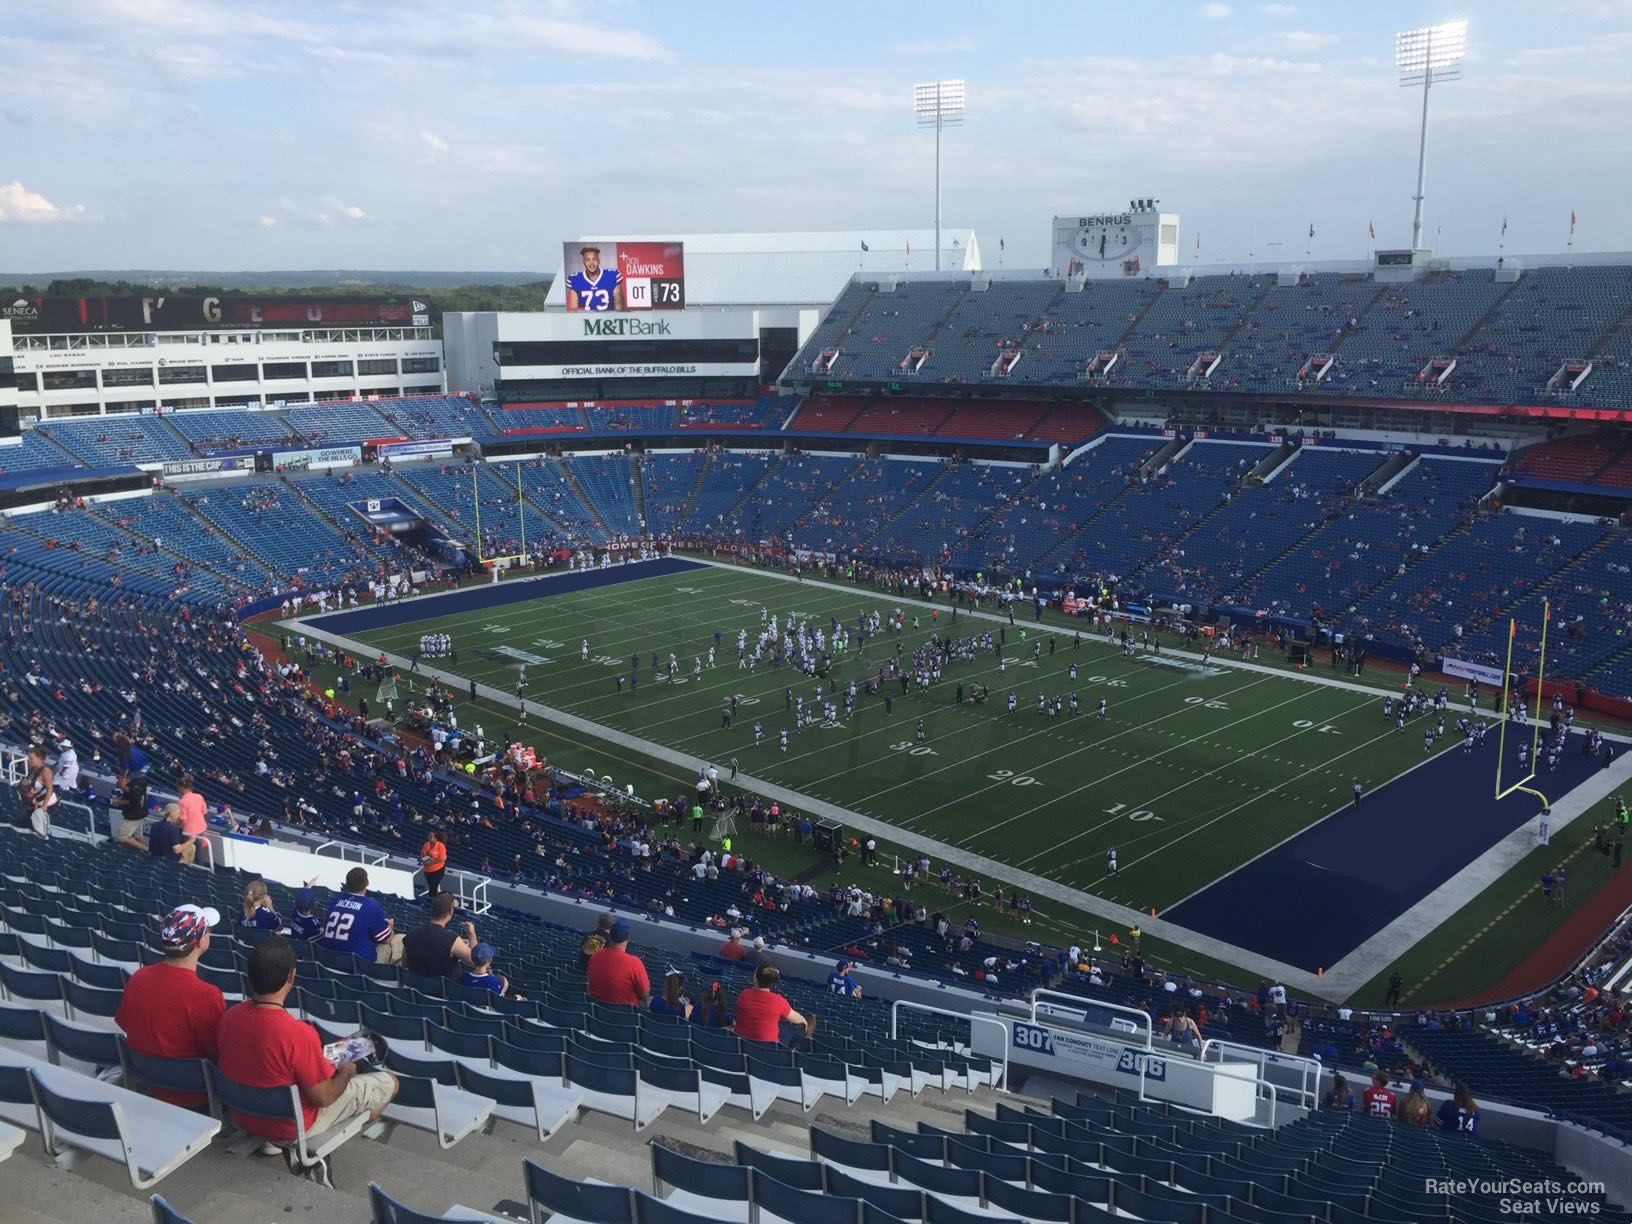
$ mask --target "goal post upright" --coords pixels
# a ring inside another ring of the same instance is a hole
[[[1544,811],[1550,810],[1550,803],[1543,793],[1528,784],[1535,779],[1539,758],[1541,720],[1539,714],[1545,677],[1547,635],[1550,627],[1550,601],[1544,598],[1536,680],[1537,688],[1537,714],[1531,724],[1530,763],[1526,775],[1504,789],[1502,785],[1502,767],[1505,760],[1506,727],[1511,718],[1512,686],[1512,660],[1516,634],[1516,618],[1509,619],[1509,637],[1504,672],[1497,767],[1495,781],[1495,797],[1498,801],[1519,790],[1534,795],[1541,801]],[[1527,695],[1522,689],[1516,696],[1522,704]]]
[[[525,558],[527,552],[525,530],[525,501],[523,491],[522,464],[519,460],[516,465],[516,494],[519,525],[519,543],[520,557]]]
[[[516,464],[516,499],[520,536],[520,552],[513,554],[490,556],[484,554],[485,547],[481,526],[481,513],[480,472],[479,465],[471,464],[475,533],[474,547],[478,563],[485,567],[490,567],[496,582],[500,563],[519,562],[526,556],[525,533],[525,504],[522,488],[521,463]]]

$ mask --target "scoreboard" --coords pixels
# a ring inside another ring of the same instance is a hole
[[[684,246],[682,242],[646,241],[623,242],[586,240],[564,244],[563,255],[567,310],[577,312],[609,312],[683,310],[685,306]]]
[[[1104,279],[1158,275],[1158,269],[1177,264],[1179,214],[1161,211],[1158,199],[1141,199],[1118,211],[1053,218],[1051,240],[1053,276]]]

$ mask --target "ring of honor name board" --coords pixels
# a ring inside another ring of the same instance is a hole
[[[564,244],[563,268],[566,279],[566,309],[570,311],[605,312],[664,310],[681,310],[685,308],[684,243],[639,241],[621,242],[586,240]]]

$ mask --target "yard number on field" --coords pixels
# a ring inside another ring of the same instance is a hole
[[[987,775],[988,779],[998,782],[1006,783],[1018,786],[1039,786],[1043,784],[1034,777],[1023,775],[1018,775],[1011,770],[999,769]]]
[[[1164,818],[1157,816],[1150,810],[1138,809],[1126,813],[1128,820],[1139,822],[1154,820],[1160,821]],[[1123,813],[1128,808],[1126,804],[1119,803],[1105,809],[1105,814],[1118,815]]]
[[[1312,729],[1319,733],[1337,735],[1341,733],[1333,726],[1329,724],[1319,724],[1313,721],[1305,719],[1301,719],[1293,721],[1293,726],[1298,729]]]
[[[926,745],[907,741],[900,741],[889,745],[892,750],[915,756],[939,755],[934,749]]]
[[[1184,704],[1198,706],[1208,709],[1229,709],[1227,703],[1214,699],[1208,699],[1198,696],[1184,698]]]

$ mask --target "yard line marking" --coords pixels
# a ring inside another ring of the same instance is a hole
[[[963,845],[994,832],[1017,820],[1057,803],[1093,786],[1099,785],[1130,770],[1138,768],[1165,755],[1264,715],[1309,695],[1308,691],[1276,704],[1245,715],[1197,737],[1186,737],[1183,742],[1151,754],[1140,754],[1133,763],[1104,775],[1091,782],[1049,798],[1047,802],[1030,807],[982,830],[967,841],[958,844]],[[1204,706],[1187,706],[1173,713],[1178,714],[1205,708]],[[1230,693],[1239,692],[1256,686],[1256,681],[1239,689],[1229,690]],[[1065,755],[1061,760],[1067,759],[1085,749],[1080,749]],[[1043,853],[1053,853],[1059,848],[1057,844]],[[1032,855],[1025,863],[1042,855]]]
[[[1326,768],[1344,758],[1371,746],[1380,740],[1394,734],[1391,729],[1371,739],[1358,744],[1328,761],[1314,765],[1297,774],[1292,775],[1271,787],[1208,820],[1204,823],[1186,831],[1160,847],[1148,853],[1130,861],[1127,866],[1132,867],[1165,851],[1170,849],[1179,842],[1231,815],[1245,807],[1262,799],[1280,790],[1305,776],[1318,770]],[[1333,812],[1326,817],[1307,826],[1298,833],[1304,832],[1317,826],[1337,813]],[[1403,771],[1407,773],[1428,763],[1434,758],[1429,757],[1412,766],[1412,770]],[[1165,908],[1170,910],[1176,908],[1176,903]],[[1448,745],[1443,751],[1448,751],[1452,746]],[[1234,874],[1233,870],[1225,874],[1226,876]],[[1291,838],[1283,839],[1282,844]],[[1242,868],[1238,867],[1234,871],[1238,871]],[[1219,879],[1226,878],[1222,875]],[[1254,858],[1263,856],[1260,854]],[[1211,883],[1217,883],[1216,879]]]
[[[1138,807],[1143,808],[1153,808],[1157,802],[1166,797],[1188,787],[1220,770],[1232,767],[1242,761],[1250,759],[1258,754],[1249,751],[1245,756],[1238,758],[1234,761],[1228,762],[1207,773],[1202,774],[1165,792],[1150,799],[1139,801]],[[1136,845],[1149,838],[1163,836],[1182,827],[1187,821],[1182,817],[1168,823],[1162,829],[1153,829],[1149,832],[1144,834],[1137,834],[1120,843],[1121,847]],[[1328,718],[1332,721],[1345,717],[1353,713],[1367,709],[1368,705],[1365,703],[1356,703],[1349,709],[1330,716]],[[1318,725],[1300,729],[1277,743],[1283,743],[1289,740],[1305,735],[1318,732]],[[1116,822],[1115,821],[1120,818],[1114,817],[1109,821],[1104,821],[1079,835],[1084,837],[1088,833]],[[1091,861],[1091,857],[1085,857],[1066,864],[1067,869],[1082,863]],[[1323,768],[1330,764],[1330,761],[1322,761],[1312,768]],[[1306,830],[1321,822],[1318,820],[1298,831],[1300,833]],[[1276,845],[1282,844],[1292,837],[1299,835],[1298,833],[1293,833]],[[1278,762],[1283,764],[1287,764],[1292,768],[1302,768],[1300,766],[1285,762]],[[1171,904],[1166,908],[1173,908]],[[1418,762],[1419,765],[1427,762]],[[1260,795],[1268,792],[1259,792]],[[1249,782],[1244,784],[1252,785]],[[1062,846],[1067,843],[1061,843]],[[1276,746],[1272,744],[1270,747]]]

